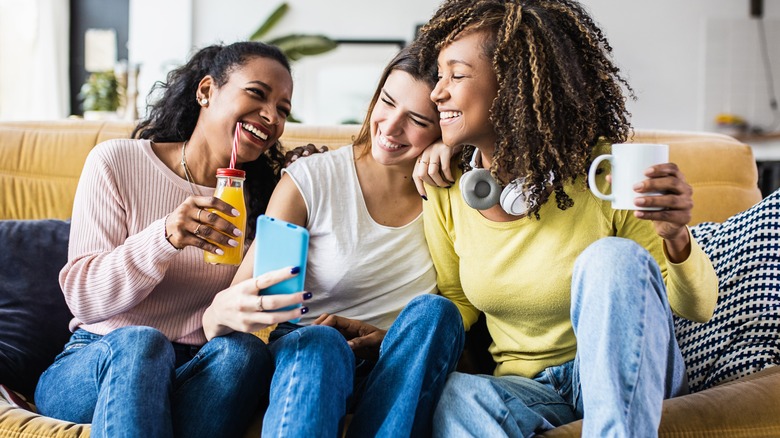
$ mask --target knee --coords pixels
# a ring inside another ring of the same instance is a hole
[[[213,338],[208,344],[210,350],[225,363],[230,364],[235,368],[232,372],[239,373],[243,370],[249,370],[266,371],[270,374],[272,367],[272,361],[270,352],[267,345],[259,338],[253,334],[240,332],[233,332],[229,334]]]
[[[120,361],[142,364],[142,367],[121,365],[129,370],[149,369],[154,367],[174,369],[175,356],[171,342],[158,330],[151,327],[141,326],[129,326],[117,329],[104,336],[101,340],[107,346],[113,362]]]
[[[426,330],[439,329],[445,330],[449,332],[453,329],[463,331],[463,326],[462,319],[458,310],[454,303],[448,299],[436,294],[424,294],[416,297],[409,302],[399,316],[398,319],[402,321],[413,321]]]
[[[146,358],[150,358],[168,354],[173,356],[173,350],[172,345],[165,335],[155,328],[144,326],[130,326],[117,329],[104,336],[101,340],[107,343],[116,351],[128,351],[135,355]]]
[[[575,280],[583,278],[591,277],[595,274],[599,276],[601,280],[605,280],[604,276],[635,276],[642,272],[647,272],[648,265],[658,267],[655,260],[646,249],[634,241],[629,239],[617,237],[606,237],[598,240],[587,247],[578,257],[575,263],[573,275]]]
[[[300,328],[286,335],[282,338],[288,350],[291,346],[297,357],[305,356],[309,356],[318,360],[338,361],[345,363],[352,363],[354,360],[353,354],[343,335],[333,327],[317,325],[312,325]]]

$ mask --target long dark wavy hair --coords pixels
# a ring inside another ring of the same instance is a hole
[[[497,137],[491,170],[494,176],[505,175],[510,179],[525,178],[525,188],[531,212],[537,219],[539,210],[549,199],[550,193],[546,189],[550,174],[554,175],[553,188],[558,208],[564,210],[573,205],[573,200],[564,192],[563,185],[587,174],[593,148],[601,137],[613,143],[626,141],[631,129],[623,88],[633,98],[633,91],[612,60],[612,49],[603,32],[580,4],[572,0],[446,0],[428,23],[422,27],[414,43],[418,48],[423,65],[434,65],[441,48],[467,33],[486,30],[488,35],[482,53],[491,61],[498,81],[498,92],[490,110],[490,119]]]
[[[421,81],[429,85],[433,89],[437,81],[435,65],[429,65],[424,68],[420,60],[416,47],[409,45],[400,50],[384,69],[377,86],[374,94],[369,104],[367,112],[361,128],[353,143],[360,148],[360,153],[359,157],[370,151],[371,140],[370,123],[372,112],[381,95],[382,89],[388,78],[391,73],[396,70],[406,72],[416,80]]]
[[[196,52],[186,64],[168,73],[166,82],[156,82],[149,94],[151,100],[158,92],[163,94],[148,105],[148,116],[137,125],[131,134],[132,138],[147,139],[157,142],[181,142],[189,139],[194,131],[201,108],[196,101],[196,90],[203,77],[210,75],[219,88],[228,82],[231,73],[238,67],[255,58],[262,57],[277,61],[289,72],[291,68],[286,57],[278,48],[261,42],[248,41],[234,43],[227,45],[211,45]],[[270,197],[279,179],[284,160],[280,145],[278,141],[255,161],[244,163],[239,166],[246,172],[245,191],[248,212],[247,227],[247,239],[254,239],[256,218],[265,211]]]

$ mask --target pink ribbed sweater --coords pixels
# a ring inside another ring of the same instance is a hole
[[[106,334],[114,329],[131,325],[142,325],[157,328],[172,341],[199,346],[206,342],[202,327],[202,315],[216,293],[229,286],[237,267],[205,264],[202,250],[189,246],[179,252],[165,239],[164,219],[192,193],[189,184],[161,162],[153,152],[149,140],[108,140],[96,146],[87,158],[78,186],[73,209],[68,261],[60,273],[60,282],[67,304],[75,317],[70,324],[71,331],[80,326],[95,334]],[[200,195],[213,195],[214,188],[195,186]]]

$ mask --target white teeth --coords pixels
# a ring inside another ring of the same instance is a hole
[[[400,149],[404,146],[403,145],[390,142],[387,138],[381,135],[380,134],[379,139],[380,143],[385,147],[389,149]]]
[[[444,112],[440,112],[440,119],[445,119],[454,118],[462,115],[462,112],[458,111],[442,111]]]
[[[267,140],[268,136],[253,126],[247,123],[242,123],[242,128],[243,128],[262,140]]]

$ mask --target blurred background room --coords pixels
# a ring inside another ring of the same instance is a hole
[[[390,2],[355,0],[0,0],[0,121],[53,120],[74,117],[134,120],[145,114],[147,96],[155,81],[162,80],[170,69],[183,63],[191,53],[203,46],[251,38],[290,44],[289,52],[297,55],[292,64],[295,83],[293,114],[297,121],[314,124],[358,123],[384,64],[405,44],[413,39],[416,31],[436,9],[440,0],[397,0]],[[780,84],[780,0],[582,0],[602,27],[613,47],[615,59],[636,92],[637,100],[628,103],[636,129],[724,132],[752,145],[762,179],[780,185],[780,123],[776,91]]]

